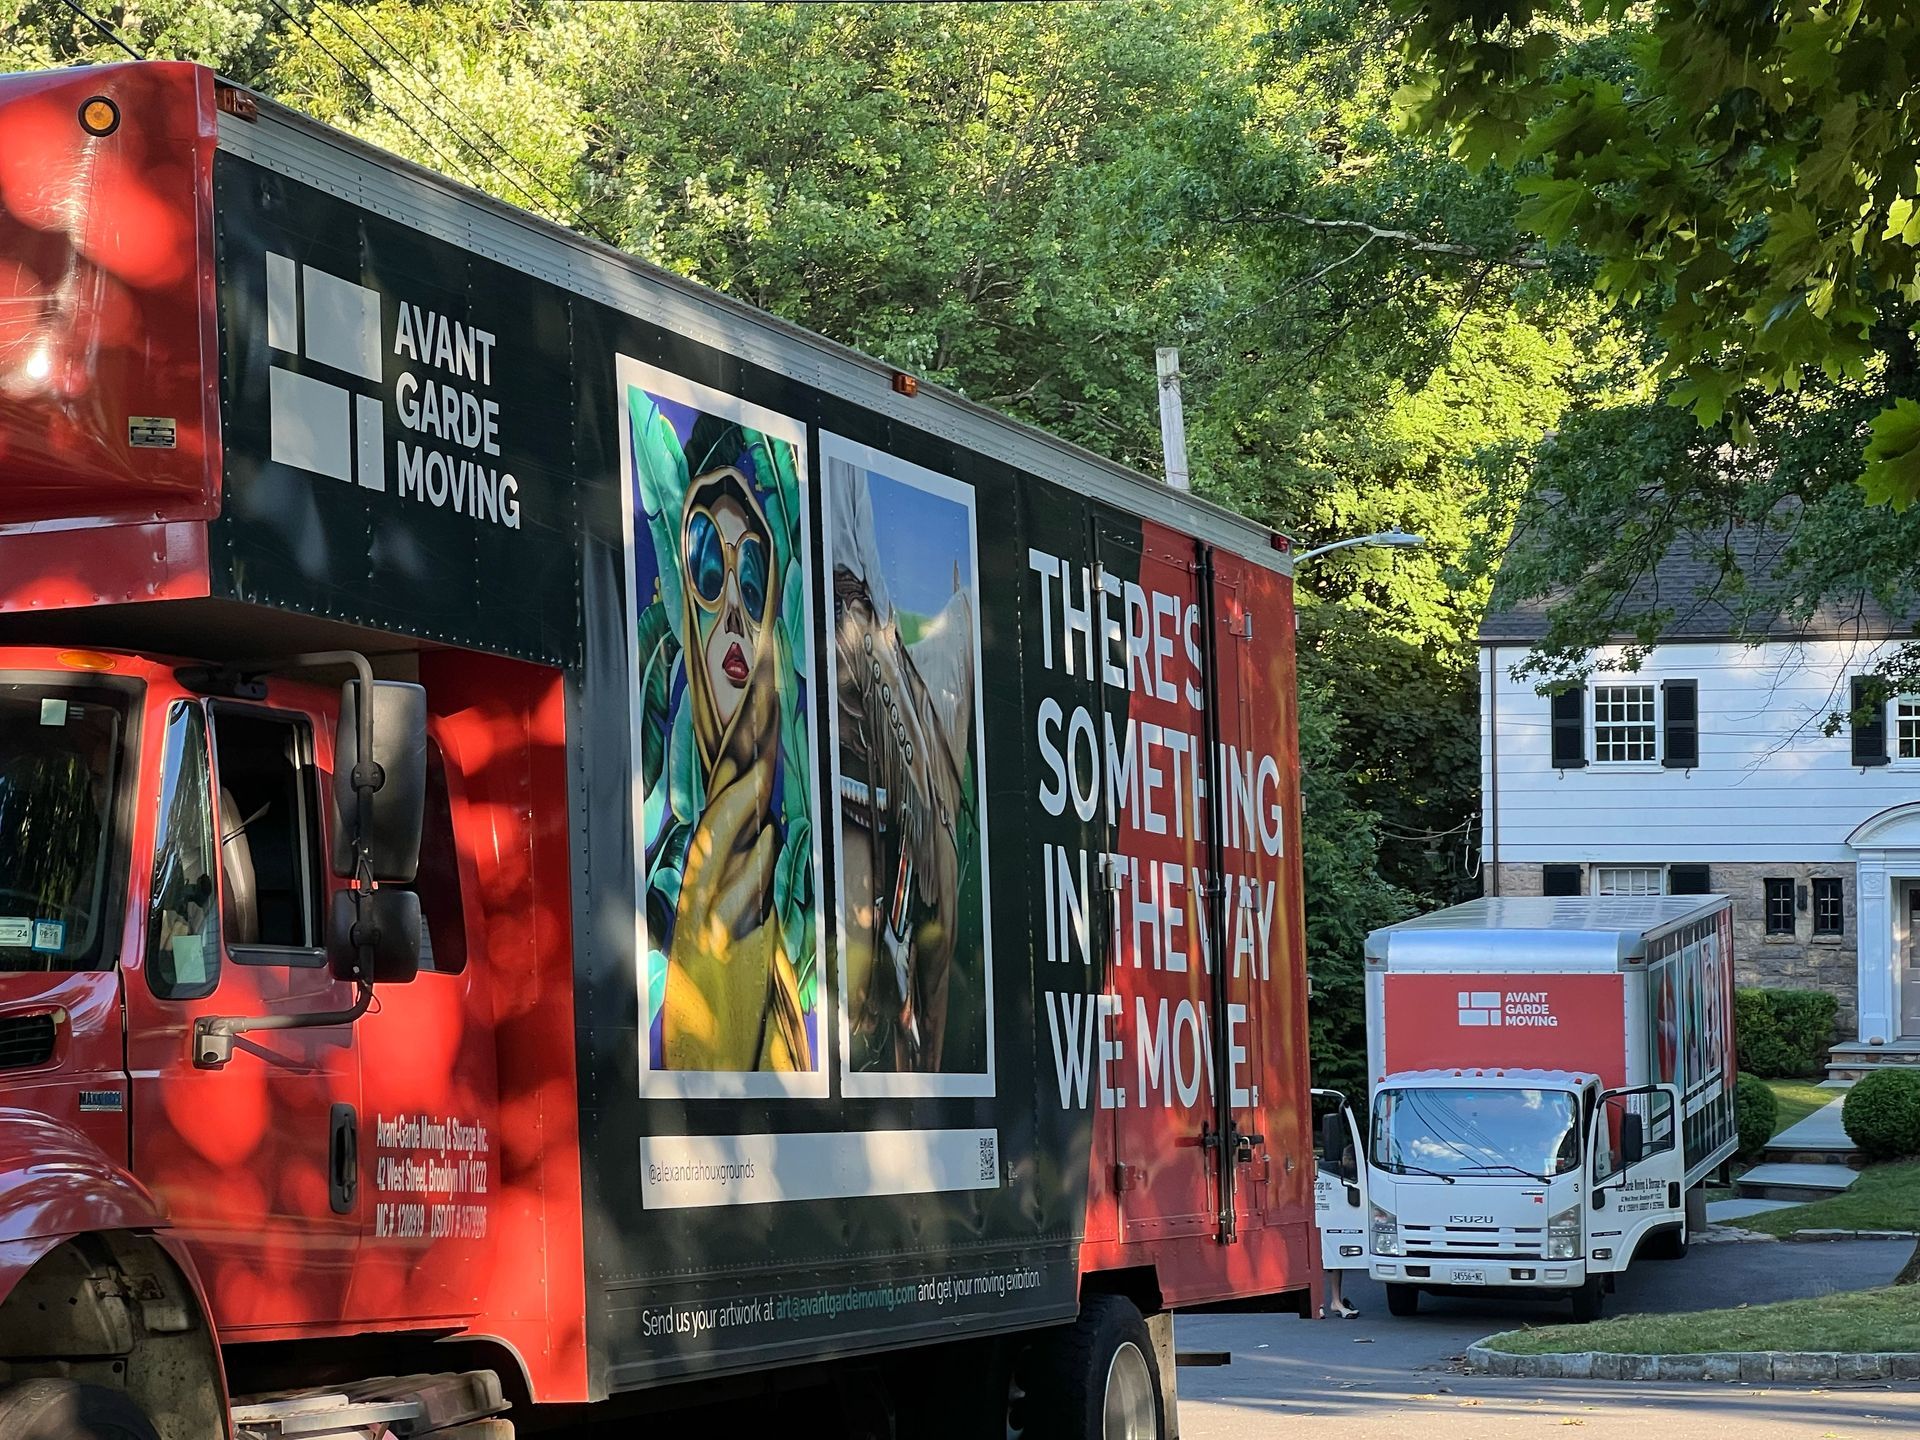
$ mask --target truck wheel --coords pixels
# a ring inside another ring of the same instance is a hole
[[[1586,1324],[1599,1320],[1603,1315],[1605,1291],[1603,1276],[1593,1275],[1588,1277],[1584,1284],[1570,1293],[1574,1324]]]
[[[1406,1284],[1390,1283],[1385,1286],[1387,1301],[1387,1307],[1390,1314],[1396,1317],[1410,1317],[1417,1314],[1420,1294],[1418,1287]]]
[[[1154,1347],[1139,1309],[1122,1296],[1092,1294],[1085,1299],[1077,1322],[1037,1343],[1025,1364],[1026,1390],[1022,1398],[1026,1433],[1049,1440],[1162,1440],[1166,1433]]]
[[[1688,1236],[1684,1227],[1674,1227],[1651,1237],[1646,1249],[1647,1257],[1656,1260],[1680,1260],[1687,1256],[1689,1245]]]
[[[58,1379],[34,1379],[0,1389],[0,1435],[9,1440],[159,1440],[158,1432],[137,1404],[119,1390]]]

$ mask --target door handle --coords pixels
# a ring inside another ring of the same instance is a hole
[[[352,1213],[356,1207],[358,1187],[357,1118],[353,1105],[336,1103],[331,1107],[329,1161],[330,1203],[333,1213],[345,1215]]]

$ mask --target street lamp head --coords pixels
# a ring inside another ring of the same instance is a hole
[[[1425,537],[1397,529],[1335,541],[1309,550],[1294,557],[1293,562],[1296,567],[1330,552],[1353,547],[1382,548],[1416,548],[1425,545]]]

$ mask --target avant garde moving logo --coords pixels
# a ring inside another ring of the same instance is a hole
[[[1458,1024],[1468,1027],[1558,1028],[1558,1018],[1553,1012],[1548,993],[1544,991],[1505,992],[1501,991],[1458,991]]]
[[[338,384],[274,364],[270,377],[270,457],[274,461],[382,493],[388,490],[380,292],[271,252],[266,256],[268,341],[271,347],[374,386],[374,391]],[[391,355],[428,373],[402,367],[392,385],[396,413],[405,430],[440,443],[422,444],[402,435],[395,440],[396,495],[517,531],[521,517],[517,479],[487,461],[499,459],[498,402],[482,393],[494,386],[495,335],[402,300]]]

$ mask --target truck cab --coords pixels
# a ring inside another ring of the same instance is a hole
[[[1684,1164],[1677,1138],[1678,1093],[1673,1085],[1607,1090],[1597,1075],[1572,1071],[1491,1069],[1387,1074],[1375,1087],[1364,1133],[1350,1110],[1327,1127],[1321,1163],[1337,1175],[1348,1154],[1365,1157],[1355,1169],[1347,1201],[1365,1216],[1365,1266],[1386,1287],[1391,1314],[1415,1314],[1420,1293],[1480,1294],[1495,1288],[1569,1299],[1580,1322],[1599,1317],[1611,1278],[1643,1250],[1672,1251],[1685,1240]]]

